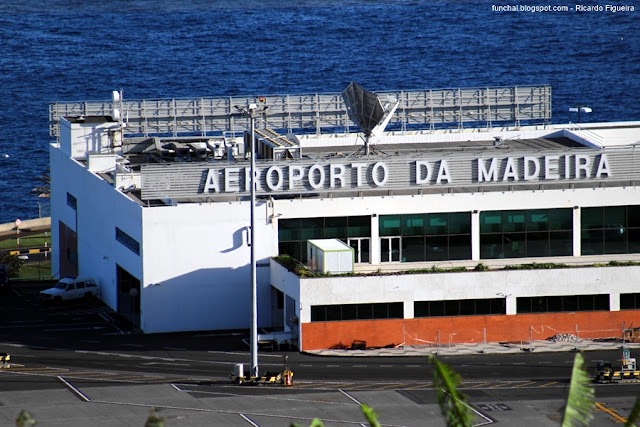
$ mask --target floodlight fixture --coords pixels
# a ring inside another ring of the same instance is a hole
[[[581,119],[581,113],[592,113],[592,108],[584,105],[579,104],[579,105],[572,106],[569,108],[569,112],[572,112],[577,113],[577,122],[580,123]]]

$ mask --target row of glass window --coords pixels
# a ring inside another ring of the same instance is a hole
[[[640,252],[640,206],[617,206],[613,207],[598,207],[581,209],[581,255],[587,255],[634,253]]]
[[[505,298],[497,298],[493,299],[472,299],[458,300],[436,301],[414,301],[414,317],[426,317],[449,316],[506,314],[506,302]]]
[[[580,295],[558,296],[520,297],[516,299],[517,308],[516,306],[517,313],[564,312],[587,311],[601,310],[599,311],[606,311],[610,310],[609,300],[609,294],[598,294],[596,295]]]
[[[516,298],[517,314],[556,312],[597,311],[610,311],[610,300],[608,294],[594,294],[592,295],[579,295],[524,297]],[[414,301],[414,317],[468,316],[475,315],[506,315],[506,298],[495,298],[493,299],[474,299],[435,301]],[[324,321],[403,318],[403,303],[399,302],[379,303],[328,305],[311,306],[311,322]],[[640,309],[640,293],[620,295],[620,309]]]
[[[353,304],[325,305],[311,306],[311,322],[322,321],[336,321],[359,320],[382,319],[403,318],[403,302],[393,302],[391,303],[373,303]]]
[[[468,212],[458,212],[456,213],[424,214],[390,215],[381,215],[379,219],[379,236],[429,236],[438,235],[467,234],[471,234],[471,214]]]
[[[371,221],[370,216],[351,216],[349,217],[330,217],[283,219],[278,221],[279,254],[288,254],[303,263],[307,263],[307,240],[337,238],[354,248],[357,262],[369,263],[369,240],[371,233]]]
[[[640,309],[640,293],[629,293],[625,294],[620,294],[620,310],[627,309]]]
[[[569,208],[501,211],[484,211],[480,213],[480,259],[535,257],[572,256],[573,252],[573,210]],[[382,215],[379,219],[381,262],[409,262],[471,259],[471,212],[456,212],[452,213],[430,214]],[[601,254],[640,253],[640,206],[581,208],[581,255]],[[302,262],[306,262],[306,241],[310,239],[338,238],[356,249],[363,245],[362,240],[371,237],[371,222],[369,216],[352,216],[279,220],[279,254],[289,254]],[[369,262],[369,242],[365,241],[366,250],[356,258],[361,262]],[[350,241],[359,237],[360,243]]]

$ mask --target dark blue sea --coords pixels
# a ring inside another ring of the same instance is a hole
[[[353,80],[373,91],[512,85],[551,84],[553,92],[553,122],[577,121],[568,110],[572,104],[584,104],[594,108],[582,121],[640,120],[640,3],[636,0],[620,0],[636,7],[634,12],[575,12],[575,5],[605,5],[605,1],[587,1],[538,3],[448,0],[433,1],[325,0],[257,0],[234,1],[202,0],[0,0],[0,223],[49,215],[49,204],[30,193],[38,184],[37,177],[48,172],[48,104],[55,101],[108,100],[112,90],[123,89],[125,99],[331,92],[339,92]],[[568,12],[495,12],[494,4],[568,6]]]

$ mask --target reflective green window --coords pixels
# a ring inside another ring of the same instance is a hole
[[[549,230],[572,230],[573,226],[573,214],[571,209],[549,209]]]
[[[325,223],[324,238],[344,238],[347,234],[347,224],[348,222],[346,217],[325,217]]]
[[[506,211],[488,211],[480,213],[480,258],[507,258],[530,257],[562,256],[571,255],[573,247],[572,226],[572,209],[534,209],[530,210]]]
[[[399,236],[401,233],[401,215],[385,215],[379,217],[379,232],[380,236]]]
[[[370,237],[371,233],[371,220],[370,216],[353,216],[348,218],[348,237]]]
[[[525,216],[524,211],[503,211],[503,232],[519,232],[525,230]]]
[[[468,212],[461,212],[457,213],[449,213],[449,227],[448,234],[465,234],[471,232],[471,214]]]
[[[407,236],[424,235],[424,214],[414,214],[410,215],[402,215],[402,235]]]
[[[548,210],[527,210],[526,213],[526,231],[545,231],[549,229],[549,223]]]
[[[592,208],[581,208],[581,226],[582,230],[603,228],[603,207],[596,207]]]
[[[300,219],[284,219],[278,221],[278,235],[279,241],[285,241],[300,240]]]
[[[447,232],[447,218],[448,214],[426,214],[427,222],[426,233],[427,235],[446,234]]]
[[[487,211],[480,213],[480,233],[501,232],[502,230],[502,211]]]
[[[324,225],[323,218],[302,218],[301,221],[301,227],[300,234],[301,240],[320,239],[324,238]]]

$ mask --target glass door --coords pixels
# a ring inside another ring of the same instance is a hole
[[[401,259],[401,237],[380,237],[381,249],[381,262],[399,262]]]

